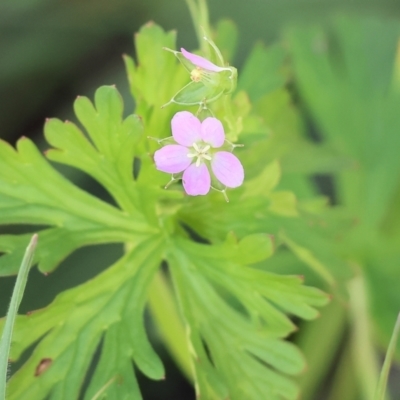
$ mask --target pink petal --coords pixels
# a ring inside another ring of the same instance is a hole
[[[217,148],[223,145],[225,139],[225,135],[223,126],[221,122],[216,118],[210,117],[205,119],[202,123],[201,128],[201,136],[204,142],[211,144],[212,147]]]
[[[214,64],[210,61],[200,56],[194,54],[187,51],[183,48],[181,48],[181,52],[184,57],[195,65],[206,70],[215,72],[219,72],[224,70],[225,69]]]
[[[201,140],[200,131],[201,133],[201,122],[191,113],[187,111],[182,111],[175,114],[171,121],[172,135],[176,142],[181,145],[186,147],[192,146],[194,142]]]
[[[154,155],[154,159],[157,169],[164,172],[171,173],[178,173],[183,171],[189,166],[193,159],[188,157],[189,149],[183,146],[177,145],[168,145],[156,151]]]
[[[182,179],[184,188],[187,194],[194,196],[199,195],[204,195],[208,193],[210,189],[211,185],[211,181],[210,174],[206,165],[203,163],[196,167],[196,163],[191,165],[184,171]]]
[[[243,182],[244,178],[244,172],[243,167],[238,158],[229,152],[222,151],[215,153],[211,165],[213,171],[217,179],[223,184],[228,187],[233,188],[240,186]]]

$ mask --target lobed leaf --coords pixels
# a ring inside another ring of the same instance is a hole
[[[101,345],[105,349],[88,392],[95,393],[113,377],[118,381],[118,385],[110,385],[104,393],[123,393],[137,387],[130,360],[134,360],[139,369],[146,375],[153,379],[161,379],[164,375],[164,370],[160,360],[151,347],[144,330],[143,312],[147,296],[147,289],[160,263],[164,245],[160,238],[154,237],[133,248],[122,258],[107,270],[90,281],[60,294],[47,308],[33,312],[29,315],[18,317],[11,355],[12,359],[18,359],[23,351],[39,339],[32,355],[20,370],[9,381],[8,399],[35,398],[43,398],[50,394],[51,399],[77,398],[86,373],[97,347]],[[103,358],[110,353],[110,345],[117,337],[120,342],[113,360]],[[40,366],[44,360],[48,360],[48,367],[40,373]],[[136,389],[137,399],[141,398]],[[103,332],[106,333],[102,343]]]
[[[90,244],[131,241],[135,243],[156,232],[158,228],[150,226],[145,217],[129,206],[130,212],[124,212],[92,196],[74,185],[53,169],[30,140],[25,138],[18,141],[16,150],[4,142],[0,142],[0,224],[36,224],[50,227],[39,232],[39,243],[35,257],[35,262],[39,262],[39,268],[44,272],[54,269],[62,259],[79,247]],[[22,253],[27,235],[17,236],[0,236],[0,251],[7,253],[0,258],[0,275],[16,274],[19,258]],[[51,246],[59,245],[59,253],[54,255]],[[61,135],[65,132],[60,130]]]
[[[362,220],[374,227],[379,225],[398,185],[400,142],[398,132],[400,125],[400,115],[398,111],[399,93],[393,82],[393,67],[395,60],[398,39],[400,31],[396,24],[369,18],[359,19],[348,17],[335,18],[331,25],[329,34],[319,26],[311,26],[306,29],[295,28],[286,33],[300,94],[306,102],[323,138],[340,156],[351,160],[354,168],[340,179],[341,202],[347,206]],[[360,181],[354,186],[355,180]]]
[[[233,259],[227,255],[225,245],[213,246],[197,244],[184,239],[176,239],[167,256],[175,288],[179,298],[185,320],[188,326],[188,337],[193,349],[193,363],[198,384],[198,395],[206,398],[257,399],[267,397],[273,399],[295,399],[298,394],[298,389],[288,376],[301,372],[305,368],[304,361],[296,347],[280,340],[295,328],[282,310],[304,318],[313,318],[318,314],[313,307],[324,305],[328,301],[327,297],[318,290],[301,286],[301,279],[294,277],[283,277],[240,265],[240,260]]]
[[[114,86],[103,86],[95,92],[95,106],[85,97],[78,97],[74,104],[75,113],[87,132],[87,138],[76,125],[68,121],[64,123],[56,119],[47,120],[45,127],[45,136],[47,140],[54,148],[49,150],[46,155],[49,159],[78,168],[94,178],[107,189],[114,198],[119,206],[129,213],[137,220],[143,219],[143,214],[141,216],[136,183],[133,179],[133,161],[137,151],[137,144],[142,139],[143,129],[141,120],[135,115],[130,115],[123,121],[123,103],[120,95]]]

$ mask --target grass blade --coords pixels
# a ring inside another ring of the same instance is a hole
[[[12,296],[3,331],[0,342],[0,400],[5,400],[7,379],[8,363],[11,341],[14,324],[17,313],[25,288],[29,271],[33,258],[34,253],[37,243],[38,235],[34,234],[27,248],[21,264]]]
[[[395,325],[389,345],[381,372],[375,395],[374,400],[385,400],[385,395],[387,384],[389,374],[392,361],[395,351],[400,329],[400,314],[399,314]]]

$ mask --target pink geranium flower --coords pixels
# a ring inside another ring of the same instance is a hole
[[[183,111],[176,113],[171,122],[172,134],[176,144],[169,144],[155,152],[154,158],[157,169],[167,173],[178,174],[183,172],[182,179],[184,188],[187,194],[194,196],[207,194],[212,186],[212,182],[216,180],[225,187],[234,188],[243,184],[244,172],[241,162],[229,151],[224,151],[225,135],[222,124],[218,119],[211,117],[207,118],[202,122],[190,112]],[[230,145],[232,150],[234,145]]]

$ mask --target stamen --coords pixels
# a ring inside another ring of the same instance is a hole
[[[201,79],[202,74],[201,69],[202,68],[197,67],[196,68],[192,70],[190,75],[192,80],[195,82],[199,82]]]
[[[198,157],[197,158],[195,164],[198,168],[204,160],[212,161],[212,156],[207,153],[208,150],[210,150],[211,146],[206,144],[203,142],[199,144],[197,143],[193,143],[192,148],[193,146],[193,152],[187,154],[187,157],[192,158]]]

